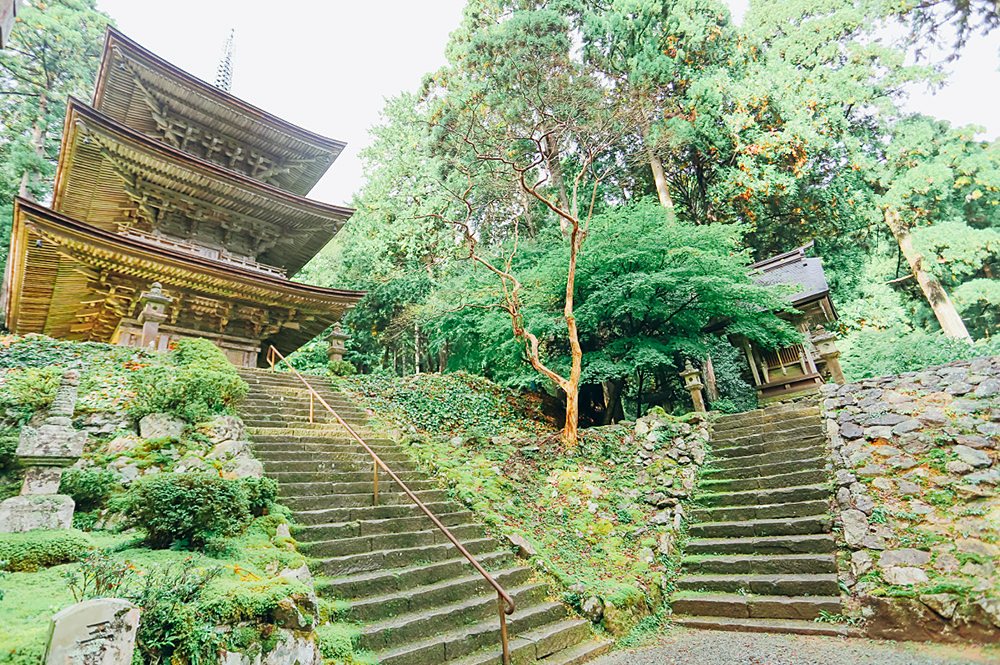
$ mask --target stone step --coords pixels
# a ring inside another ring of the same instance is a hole
[[[319,453],[328,452],[367,453],[361,445],[352,439],[327,439],[323,442],[311,443],[292,443],[285,441],[265,442],[253,441],[253,447],[255,451],[263,453],[290,452],[302,452]],[[388,454],[406,454],[406,450],[402,447],[391,442],[377,443],[370,441],[364,441],[377,455]]]
[[[802,517],[827,514],[830,508],[829,500],[819,500],[761,505],[737,506],[690,510],[689,517],[694,522],[722,522],[726,521],[763,520],[781,518]]]
[[[344,431],[341,424],[331,416],[316,417],[312,422],[306,416],[296,417],[277,416],[271,419],[266,419],[254,417],[250,418],[243,418],[245,424],[249,431],[264,428],[283,429],[304,429],[311,430],[324,428],[329,431],[339,430]],[[366,418],[355,416],[342,416],[343,421],[349,426],[356,431],[363,427],[366,422]]]
[[[836,637],[860,637],[860,631],[849,626],[811,621],[790,619],[732,618],[722,617],[692,617],[682,616],[675,619],[676,624],[684,627],[696,629],[731,631],[750,633],[780,633],[806,635],[816,635]]]
[[[366,482],[371,485],[373,481],[373,472],[372,463],[367,463],[359,470],[347,470],[337,469],[324,472],[326,481],[338,483],[343,482],[347,483]],[[430,477],[426,473],[419,471],[398,471],[394,468],[393,471],[403,482],[408,484],[412,481],[426,480]],[[389,483],[393,482],[381,468],[379,475],[380,486],[383,481]],[[290,472],[274,472],[267,475],[275,477],[280,473],[301,473],[295,470]]]
[[[742,555],[685,556],[681,561],[684,571],[692,575],[701,574],[766,575],[810,574],[837,573],[836,558],[830,554],[811,554],[771,555],[751,554]]]
[[[816,414],[796,418],[776,420],[768,423],[754,424],[720,431],[713,429],[711,440],[713,445],[721,447],[731,442],[754,439],[759,437],[764,440],[806,434],[815,431],[822,433],[823,429],[822,419]]]
[[[302,553],[313,558],[330,558],[383,550],[406,549],[450,542],[444,532],[436,528],[417,531],[388,533],[347,538],[299,542]],[[485,537],[485,530],[480,524],[451,525],[448,530],[460,542]]]
[[[266,464],[270,462],[276,464],[284,462],[291,463],[313,462],[315,466],[324,463],[328,464],[340,462],[348,462],[372,464],[374,459],[367,451],[356,452],[341,452],[327,451],[321,452],[303,451],[293,452],[281,451],[277,452],[269,451],[260,451],[258,458]],[[402,468],[415,467],[415,463],[407,453],[388,453],[384,455],[376,454],[392,469],[397,462]],[[308,467],[301,469],[288,468],[287,470],[308,470]]]
[[[286,495],[284,487],[279,486],[280,502],[295,511],[307,511],[333,507],[340,508],[371,506],[375,505],[373,493],[345,494]],[[407,494],[400,492],[379,492],[377,505],[414,505],[411,498]],[[414,491],[413,494],[425,504],[445,501],[448,497],[444,490],[435,489]]]
[[[588,639],[590,633],[588,624],[578,619],[565,619],[511,638],[508,643],[512,663],[516,665],[526,665],[530,663],[541,665],[580,665],[610,651],[612,643],[606,640]],[[502,654],[499,646],[493,646],[457,660],[449,661],[449,665],[502,665]]]
[[[499,616],[495,611],[492,616],[474,624],[375,654],[380,665],[428,665],[442,663],[466,657],[484,648],[499,649],[500,641]],[[565,615],[565,608],[557,603],[542,603],[518,609],[515,613],[507,618],[508,635],[518,635],[510,641],[511,648],[517,647],[521,654],[522,663],[530,663],[530,658],[546,652],[550,654],[586,638],[589,634],[588,623],[582,620],[561,621]],[[490,600],[492,607],[497,608],[495,599]]]
[[[831,497],[831,490],[825,483],[793,487],[785,487],[752,491],[712,493],[701,493],[694,498],[696,503],[707,508],[729,506],[766,505],[781,503],[792,503],[819,500],[829,501]]]
[[[826,453],[826,436],[815,436],[813,437],[801,438],[797,437],[783,440],[773,440],[760,443],[742,446],[735,446],[710,450],[707,456],[709,460],[719,460],[734,457],[744,457],[757,454],[782,451],[791,449],[816,448],[818,456]]]
[[[322,574],[330,576],[352,575],[356,573],[369,572],[389,568],[402,568],[421,563],[440,561],[454,557],[457,552],[453,544],[449,542],[397,550],[385,550],[318,559],[314,560],[318,571]],[[475,556],[483,552],[492,551],[497,548],[497,542],[491,538],[479,538],[461,543],[471,555]]]
[[[725,469],[755,467],[814,458],[826,454],[825,447],[820,439],[810,442],[796,442],[794,446],[777,450],[749,449],[740,449],[747,454],[730,457],[710,457],[707,466],[711,469]]]
[[[482,575],[474,573],[423,586],[387,594],[370,596],[350,602],[350,607],[346,614],[348,620],[362,622],[370,622],[391,617],[426,611],[425,609],[457,602],[461,599],[487,594],[495,598],[495,591]],[[532,569],[523,567],[512,567],[493,572],[491,575],[498,584],[507,589],[525,585],[532,576]]]
[[[268,468],[268,476],[278,481],[280,485],[300,486],[312,483],[332,485],[337,489],[329,493],[358,493],[373,492],[373,473],[368,471],[366,481],[342,481],[339,476],[344,475],[321,470],[313,471],[273,471]],[[437,481],[429,480],[426,475],[421,474],[416,477],[408,479],[400,477],[408,488],[413,491],[435,489],[440,487]],[[400,491],[399,485],[380,469],[379,480],[380,491]]]
[[[373,596],[404,592],[420,587],[432,585],[446,580],[458,578],[478,573],[463,555],[453,550],[453,556],[438,561],[413,565],[404,568],[394,569],[387,568],[322,579],[317,582],[317,592],[324,597],[344,600],[361,599]],[[513,553],[508,550],[498,550],[477,554],[476,558],[483,567],[489,571],[511,567],[515,561]]]
[[[770,407],[766,410],[762,409],[746,412],[731,414],[725,414],[718,417],[713,424],[713,431],[721,432],[738,427],[756,425],[778,421],[820,415],[820,410],[818,406],[791,406],[791,408],[784,408]]]
[[[338,424],[305,423],[300,425],[262,426],[247,426],[247,432],[255,439],[258,435],[287,437],[306,436],[317,436],[325,438],[348,437],[350,436],[342,426]],[[370,429],[359,424],[351,424],[351,428],[364,440],[371,438],[378,438],[378,434]]]
[[[831,519],[826,515],[768,520],[736,521],[732,522],[709,522],[693,524],[689,528],[689,533],[692,538],[749,538],[767,536],[805,535],[823,533],[829,533],[831,529]]]
[[[341,430],[332,435],[324,435],[320,434],[306,435],[258,434],[253,438],[254,445],[282,445],[304,447],[332,443],[341,444],[349,442],[357,443],[346,431]],[[373,436],[363,436],[362,439],[371,446],[394,446],[403,449],[401,445],[383,436],[377,434]]]
[[[444,605],[418,607],[413,611],[364,625],[358,645],[361,649],[378,652],[426,639],[440,633],[458,629],[465,625],[490,619],[498,624],[499,618],[497,596],[493,593],[483,595],[477,595]],[[543,584],[529,584],[505,589],[514,600],[515,606],[529,608],[545,602],[546,588]]]
[[[831,533],[779,536],[766,536],[742,538],[712,538],[690,539],[684,551],[691,555],[746,554],[768,555],[797,554],[829,554],[834,552],[835,544]]]
[[[791,619],[810,620],[820,617],[822,612],[838,615],[841,611],[841,601],[839,596],[765,596],[730,594],[693,594],[679,596],[671,600],[671,606],[675,614],[743,618]]]
[[[331,524],[352,521],[364,521],[401,518],[402,517],[427,517],[413,502],[396,505],[385,505],[373,506],[369,504],[364,506],[344,506],[301,509],[294,512],[295,521],[299,524],[310,525]],[[453,501],[424,502],[427,508],[435,515],[465,511],[464,507]]]
[[[312,542],[345,538],[354,538],[401,532],[418,531],[426,530],[434,527],[433,522],[425,515],[410,517],[398,517],[389,519],[361,520],[336,523],[292,526],[291,531],[296,540],[302,542]],[[471,523],[474,515],[471,511],[458,511],[438,514],[434,516],[447,527]]]
[[[307,412],[310,404],[309,393],[303,391],[299,394],[280,395],[266,394],[250,394],[240,402],[240,409],[255,413],[259,411],[285,411],[291,409],[297,410],[301,409]],[[320,392],[319,396],[335,410],[342,408],[365,412],[357,404],[338,393],[326,393]],[[313,395],[312,402],[314,409],[323,408],[317,398]]]
[[[733,594],[750,593],[765,596],[836,596],[840,593],[837,573],[822,573],[820,574],[715,574],[685,575],[678,578],[676,584],[678,590],[718,592]]]
[[[293,460],[273,460],[263,459],[264,466],[268,473],[326,470],[336,473],[368,472],[370,477],[374,478],[374,460],[369,457],[360,459],[317,461]],[[383,460],[390,470],[399,477],[404,477],[399,474],[410,474],[419,473],[416,463],[411,461],[391,461]],[[379,472],[380,481],[391,479],[381,466]]]
[[[828,461],[825,455],[818,455],[811,458],[763,465],[731,468],[715,468],[708,466],[701,471],[700,476],[703,480],[730,480],[777,475],[799,471],[825,468]]]
[[[761,489],[769,489],[798,486],[822,483],[829,479],[829,474],[824,468],[802,470],[794,472],[756,477],[735,479],[704,480],[698,483],[699,490],[713,492],[734,492]]]

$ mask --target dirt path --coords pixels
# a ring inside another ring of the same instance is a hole
[[[674,628],[660,638],[654,646],[616,653],[591,661],[591,665],[1000,665],[1000,644],[984,648],[815,636],[758,634]]]

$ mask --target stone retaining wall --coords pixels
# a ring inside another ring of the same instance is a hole
[[[834,514],[838,528],[840,578],[850,591],[847,613],[862,619],[869,636],[895,639],[1000,641],[1000,495],[1000,356],[958,362],[894,376],[880,377],[841,386],[830,384],[821,387],[821,403],[831,449],[836,495]]]

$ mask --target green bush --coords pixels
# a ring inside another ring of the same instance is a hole
[[[18,467],[19,465],[18,459],[15,453],[19,443],[19,436],[16,434],[5,433],[0,435],[0,474]]]
[[[353,364],[347,361],[341,360],[337,360],[328,362],[328,367],[329,373],[335,376],[352,376],[356,374],[357,370]]]
[[[263,478],[247,477],[238,480],[247,498],[249,509],[253,517],[261,517],[277,499],[278,483],[274,478]]]
[[[141,368],[130,375],[130,382],[136,393],[136,403],[132,415],[139,417],[156,412],[171,413],[191,422],[201,422],[216,414],[233,412],[235,406],[246,394],[248,386],[239,376],[222,351],[205,339],[182,339],[177,344],[177,348],[169,357],[170,363]]]
[[[921,331],[900,332],[895,330],[880,330],[864,329],[849,334],[841,344],[842,351],[841,364],[846,377],[852,381],[870,377],[892,375],[908,371],[917,371],[931,366],[983,356],[1000,354],[1000,342],[981,340],[975,343],[971,343]]]
[[[145,528],[149,545],[154,548],[167,548],[177,541],[185,542],[192,548],[202,548],[209,539],[239,535],[252,519],[247,493],[243,481],[225,479],[213,473],[183,473],[160,473],[142,478],[131,484],[125,497],[124,510],[126,525]]]
[[[77,512],[87,512],[104,507],[119,484],[113,472],[102,469],[67,469],[62,475],[59,492],[69,496],[75,500]]]
[[[16,420],[23,423],[36,412],[49,406],[52,401],[59,386],[63,369],[59,367],[49,366],[41,368],[29,368],[11,375],[3,385],[0,391],[0,407],[13,412]]]
[[[92,549],[93,545],[89,537],[84,533],[71,529],[50,531],[46,530],[37,530],[21,533],[0,534],[0,560],[5,560],[7,570],[31,572],[39,569],[76,561],[82,558]]]

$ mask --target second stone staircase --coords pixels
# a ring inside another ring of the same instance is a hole
[[[843,626],[813,621],[826,615],[840,615],[841,603],[829,510],[831,498],[824,433],[818,408],[813,406],[779,405],[751,412],[722,416],[714,425],[709,455],[694,498],[699,507],[690,513],[689,541],[672,607],[683,626],[761,632],[844,634]]]
[[[386,665],[498,665],[501,661],[497,593],[393,481],[381,473],[378,503],[373,502],[373,459],[316,401],[313,405],[314,422],[309,422],[310,399],[302,383],[291,374],[253,370],[240,370],[251,388],[240,409],[266,473],[279,482],[281,502],[292,509],[297,527],[293,533],[315,574],[326,576],[316,589],[321,595],[349,602],[345,619],[361,626],[360,648],[374,653],[379,663]],[[607,643],[592,639],[588,622],[570,616],[563,604],[548,600],[544,585],[531,582],[532,570],[516,565],[512,553],[488,536],[469,511],[449,499],[398,445],[371,432],[364,413],[320,377],[307,378],[336,412],[347,422],[513,597],[518,608],[507,620],[513,664],[572,665],[582,663],[607,650]]]

